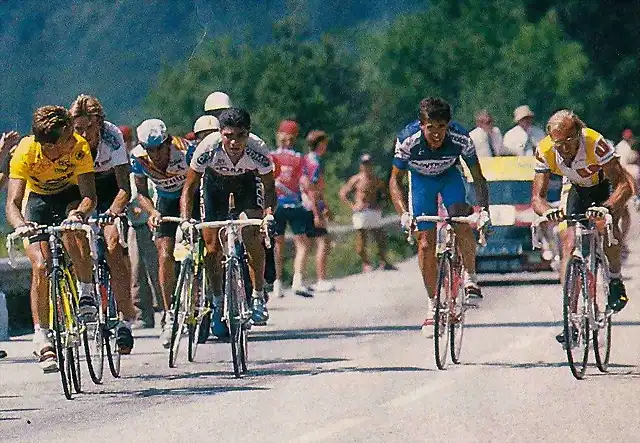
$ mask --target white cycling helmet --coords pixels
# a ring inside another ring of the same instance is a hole
[[[203,131],[212,131],[219,130],[220,128],[219,122],[217,118],[213,116],[207,115],[203,115],[197,119],[193,127],[193,132],[196,134]]]
[[[204,105],[204,112],[230,108],[232,105],[229,97],[225,92],[216,91],[209,95],[206,99]]]

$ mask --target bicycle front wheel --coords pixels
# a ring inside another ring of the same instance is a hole
[[[607,372],[611,353],[612,319],[611,312],[607,308],[609,291],[607,279],[605,277],[605,264],[599,258],[596,259],[595,288],[593,288],[595,293],[592,299],[593,305],[593,311],[596,323],[593,332],[593,346],[596,363],[596,365],[601,372]]]
[[[227,262],[225,274],[225,302],[229,303],[228,308],[228,321],[231,343],[233,367],[235,377],[239,378],[246,368],[246,353],[244,348],[246,343],[245,317],[247,312],[246,295],[244,284],[244,280],[240,266],[237,260],[232,259]]]
[[[187,319],[188,337],[188,358],[189,362],[194,362],[197,351],[198,344],[206,342],[206,337],[203,341],[201,338],[205,336],[204,332],[209,330],[210,324],[210,318],[211,305],[207,299],[205,292],[204,280],[201,265],[194,278],[190,298],[191,302],[189,308],[189,314]]]
[[[169,368],[175,368],[181,339],[183,334],[183,330],[188,309],[188,301],[191,295],[191,290],[193,283],[193,265],[191,261],[185,259],[182,264],[177,287],[174,295],[173,316],[173,322],[171,336],[169,355]]]
[[[121,356],[118,349],[117,343],[116,330],[119,323],[119,317],[116,300],[112,290],[110,274],[106,267],[102,272],[103,277],[100,283],[100,288],[101,300],[105,314],[105,325],[102,332],[107,359],[110,371],[114,378],[119,378],[121,369]]]
[[[564,344],[570,369],[574,377],[579,380],[583,378],[587,368],[589,349],[589,323],[587,307],[587,290],[583,276],[582,262],[572,256],[567,266],[564,285],[563,310]]]
[[[459,364],[464,331],[464,327],[467,299],[461,276],[461,266],[458,262],[452,270],[451,280],[452,294],[450,310],[450,343],[451,359],[454,364]]]
[[[60,269],[54,269],[49,280],[49,291],[51,307],[51,326],[54,336],[54,342],[58,368],[65,398],[69,400],[72,399],[72,381],[68,376],[66,358],[66,343],[68,334],[66,327],[64,309],[60,287],[60,283],[64,277]]]
[[[444,253],[439,257],[438,268],[438,275],[436,293],[436,303],[434,315],[434,337],[435,359],[437,367],[441,370],[444,370],[446,366],[447,355],[449,348],[451,309],[452,303],[452,273],[451,258],[448,253]]]

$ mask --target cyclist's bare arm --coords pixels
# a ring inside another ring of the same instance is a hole
[[[260,176],[264,187],[265,196],[264,194],[265,202],[265,212],[269,207],[274,212],[277,204],[277,197],[275,187],[275,179],[273,174],[274,173],[270,172]]]
[[[123,165],[119,165],[114,167],[117,183],[119,190],[110,207],[109,210],[112,214],[121,214],[124,210],[130,199],[131,195],[130,178],[129,180],[130,171],[130,167],[128,163]]]
[[[94,171],[89,173],[82,174],[77,177],[79,191],[82,199],[76,210],[71,211],[69,215],[80,215],[85,221],[94,209],[95,209],[97,201],[95,182],[95,175]]]
[[[473,179],[474,186],[476,195],[476,200],[478,205],[482,208],[489,208],[488,189],[486,178],[485,178],[481,169],[480,164],[475,164],[477,165],[470,166],[469,170]]]
[[[181,218],[186,220],[190,219],[192,215],[194,196],[196,190],[201,181],[202,173],[198,172],[191,168],[189,168],[187,172],[185,184],[184,184],[180,200],[180,210]]]
[[[609,198],[604,202],[604,206],[609,208],[615,213],[616,213],[623,209],[629,199],[635,192],[635,188],[632,177],[624,170],[619,161],[619,159],[614,157],[613,159],[603,165],[602,164],[603,171],[610,183],[613,190]]]
[[[547,195],[550,176],[550,172],[536,172],[532,184],[532,206],[534,211],[537,215],[541,215],[552,208],[547,201]]]
[[[389,183],[389,190],[391,198],[397,213],[400,214],[407,212],[407,202],[405,196],[407,194],[404,188],[403,181],[407,175],[407,171],[398,169],[396,166],[392,166],[391,176]]]
[[[134,176],[134,182],[138,193],[137,197],[140,208],[150,215],[154,214],[156,211],[155,206],[149,195],[148,182],[147,177],[141,176]]]
[[[21,212],[22,203],[24,198],[26,186],[26,180],[11,178],[9,181],[6,208],[6,216],[9,223],[14,229],[24,225],[25,221]]]

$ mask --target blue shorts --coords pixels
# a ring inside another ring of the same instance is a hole
[[[466,204],[466,182],[460,170],[456,167],[452,167],[441,174],[433,176],[422,175],[422,174],[410,172],[411,180],[411,187],[410,191],[412,212],[414,216],[425,215],[438,215],[438,194],[440,194],[443,203],[447,211],[453,204]],[[422,231],[435,228],[435,223],[427,222],[420,222],[417,226],[418,230]]]

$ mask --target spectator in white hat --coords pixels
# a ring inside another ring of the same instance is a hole
[[[503,138],[500,129],[493,125],[493,116],[486,110],[480,110],[475,117],[477,126],[469,134],[476,148],[476,153],[478,157],[495,157],[501,155],[502,150]]]
[[[524,156],[533,155],[538,144],[546,135],[542,129],[534,125],[534,114],[527,105],[518,106],[514,111],[514,120],[517,125],[505,133],[503,143],[503,151],[502,155]]]

